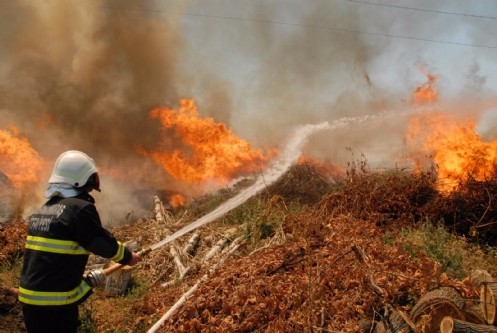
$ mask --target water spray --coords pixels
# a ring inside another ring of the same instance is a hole
[[[279,158],[274,161],[267,170],[262,173],[257,179],[254,184],[242,191],[234,197],[229,199],[212,211],[180,229],[162,240],[139,252],[139,256],[145,256],[150,252],[159,248],[169,243],[191,231],[198,228],[219,218],[240,205],[259,192],[276,181],[297,161],[301,154],[302,147],[306,143],[309,136],[319,131],[326,130],[331,130],[348,126],[353,123],[355,124],[378,118],[384,116],[384,114],[369,115],[358,117],[345,117],[332,122],[333,123],[324,122],[314,125],[306,125],[296,128],[293,133]],[[109,275],[123,267],[123,265],[117,264],[104,270],[105,275]]]

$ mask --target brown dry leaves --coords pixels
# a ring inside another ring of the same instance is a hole
[[[297,213],[287,212],[281,229],[287,242],[265,248],[248,255],[248,249],[240,250],[237,255],[210,274],[208,278],[163,327],[160,332],[314,332],[327,330],[334,332],[360,332],[363,322],[376,319],[381,308],[387,303],[407,312],[415,300],[428,291],[440,285],[451,285],[469,297],[475,296],[474,291],[468,283],[447,278],[441,274],[440,266],[421,253],[405,252],[408,245],[398,232],[403,227],[409,227],[423,216],[437,212],[437,206],[447,202],[438,200],[431,173],[414,174],[395,172],[378,175],[354,175],[344,181],[340,190],[326,194],[329,189],[321,177],[316,178],[314,173],[304,174],[305,168],[301,167],[293,170],[266,192],[277,197],[285,204],[296,199],[303,203],[311,203],[307,209]],[[211,267],[198,265],[187,278],[177,285],[167,289],[159,285],[176,271],[166,247],[152,252],[134,272],[135,279],[148,282],[151,286],[142,297],[116,307],[119,301],[92,295],[93,316],[101,332],[108,332],[125,327],[131,332],[145,332]],[[142,220],[130,225],[112,229],[119,240],[136,240],[142,246],[148,246],[165,237],[164,232],[153,220]],[[0,231],[1,261],[7,261],[17,257],[24,241],[25,229],[20,228],[13,231]],[[487,208],[494,192],[484,191],[477,209],[482,209],[485,217],[492,216],[493,210]],[[212,234],[223,234],[213,226],[202,229],[203,239]],[[459,201],[469,202],[476,196],[468,191],[466,199],[458,197]],[[268,210],[274,210],[274,198],[268,197]],[[444,215],[450,213],[452,205],[445,204]]]
[[[311,214],[307,218],[295,222],[293,232],[300,235],[300,241],[262,250],[251,256],[231,260],[213,274],[196,292],[167,324],[162,331],[189,332],[310,332],[317,328],[345,332],[358,332],[360,319],[372,319],[384,303],[403,303],[410,293],[419,294],[424,292],[436,283],[438,271],[434,263],[423,257],[417,261],[412,260],[399,244],[385,246],[381,241],[383,231],[370,223],[344,216],[326,222]],[[324,224],[320,234],[316,234],[312,224]],[[365,255],[360,259],[353,250],[353,246],[361,249]],[[383,290],[385,294],[379,294],[373,283]]]
[[[6,224],[0,224],[0,265],[9,264],[13,264],[17,260],[21,258],[24,252],[24,245],[27,232],[27,223],[23,222],[14,222]]]

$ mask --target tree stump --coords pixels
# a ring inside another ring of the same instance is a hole
[[[491,282],[486,282],[482,283],[481,287],[480,296],[480,300],[481,310],[485,319],[487,324],[492,325],[496,324],[497,319],[496,312],[497,283],[493,281]]]
[[[413,308],[410,315],[411,320],[415,323],[417,329],[425,333],[435,333],[439,332],[441,321],[446,316],[450,316],[456,319],[462,320],[466,320],[466,316],[463,310],[465,302],[461,295],[453,288],[449,287],[442,287],[442,288],[431,291],[424,295]]]
[[[445,316],[442,320],[440,324],[440,332],[443,333],[497,333],[497,327],[488,325],[477,324],[461,320],[456,319],[449,316]]]

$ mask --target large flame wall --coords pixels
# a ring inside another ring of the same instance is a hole
[[[372,6],[350,2],[328,3],[276,2],[257,5],[244,1],[232,1],[221,4],[202,2],[70,1],[7,1],[2,4],[0,70],[0,169],[14,185],[33,196],[32,204],[37,205],[55,158],[66,149],[80,149],[94,157],[103,175],[104,191],[97,200],[103,207],[130,206],[130,193],[137,188],[167,188],[190,196],[205,191],[204,183],[226,184],[230,179],[263,168],[278,151],[291,130],[298,125],[397,110],[399,116],[317,134],[311,138],[304,152],[308,158],[343,166],[354,157],[349,151],[361,151],[374,167],[387,167],[402,161],[417,166],[435,163],[440,169],[442,178],[493,164],[495,127],[486,126],[484,139],[476,130],[481,115],[495,110],[493,49],[464,47],[397,37],[414,33],[422,37],[426,30],[441,32],[440,39],[449,38],[443,31],[471,31],[476,42],[494,43],[492,34],[482,39],[492,22],[451,16],[435,17],[434,13]],[[465,153],[459,146],[468,141]],[[443,126],[435,126],[440,118]]]

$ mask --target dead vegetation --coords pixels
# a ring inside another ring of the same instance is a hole
[[[497,245],[497,180],[496,175],[492,175],[484,181],[479,181],[470,176],[467,181],[460,183],[454,191],[444,195],[439,195],[422,210],[423,215],[429,216],[434,221],[443,221],[447,228],[456,233],[469,237],[475,242],[495,246]]]
[[[185,251],[192,233],[150,253],[142,264],[132,271],[133,278],[123,297],[108,297],[104,290],[98,290],[82,308],[83,332],[146,332],[187,293],[195,288],[160,326],[158,332],[366,332],[426,331],[430,311],[420,311],[419,301],[427,294],[441,288],[451,288],[465,300],[479,305],[480,284],[469,278],[471,269],[483,269],[495,276],[496,270],[486,260],[466,262],[463,270],[467,278],[461,278],[447,270],[443,260],[437,258],[435,250],[415,241],[410,230],[417,230],[426,223],[443,223],[445,229],[479,245],[484,256],[491,256],[495,251],[490,243],[494,231],[495,211],[492,204],[497,188],[494,181],[478,182],[472,179],[449,195],[438,193],[433,172],[413,173],[407,170],[391,170],[380,172],[354,169],[342,179],[329,180],[309,165],[296,165],[275,184],[218,220],[200,228],[197,242],[193,250]],[[112,230],[120,240],[134,240],[142,247],[149,246],[194,220],[234,194],[233,189],[199,199],[190,206],[167,210],[169,222],[158,222],[156,211],[132,224],[117,227]],[[2,274],[1,285],[4,302],[8,294],[7,287],[16,287],[13,276],[22,258],[22,244],[26,230],[25,223],[6,224],[0,234]],[[10,299],[12,306],[0,314],[0,330],[20,323],[18,305]],[[205,260],[217,244],[223,244],[216,253]],[[434,242],[429,245],[444,247]]]

